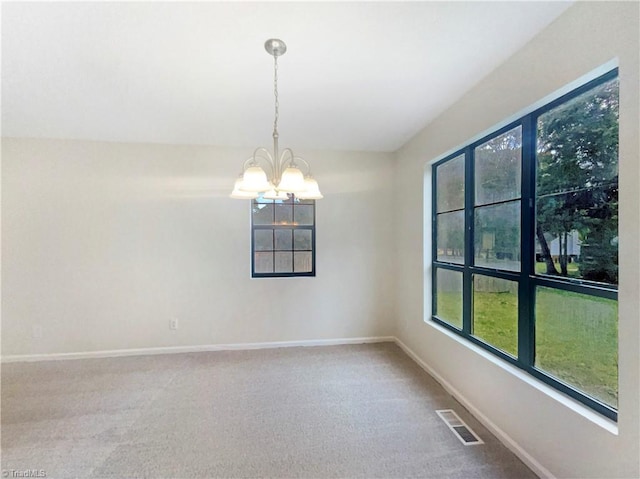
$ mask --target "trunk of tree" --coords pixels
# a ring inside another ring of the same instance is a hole
[[[538,224],[536,228],[536,234],[542,250],[542,254],[546,265],[546,274],[551,275],[558,275],[555,265],[551,256],[550,250],[543,232],[542,227]]]
[[[562,243],[562,234],[561,232],[558,236],[558,253],[556,261],[560,267],[560,273],[558,274],[562,274],[562,250],[563,252]]]
[[[568,234],[565,232],[559,235],[559,259],[561,270],[561,275],[566,277],[568,275],[567,266],[567,252]]]

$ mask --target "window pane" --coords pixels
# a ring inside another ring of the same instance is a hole
[[[290,229],[276,229],[275,232],[275,250],[292,250],[292,235],[293,231]]]
[[[539,116],[537,127],[537,198],[536,205],[537,273],[579,278],[613,284],[618,284],[618,82],[615,78]]]
[[[254,255],[254,265],[255,273],[273,273],[273,253],[269,252],[268,253],[260,252],[255,252]]]
[[[293,223],[293,204],[275,204],[275,224],[282,225],[282,224],[289,225]]]
[[[274,216],[274,204],[266,204],[254,203],[252,206],[253,224],[260,225],[269,225],[273,224]]]
[[[518,282],[480,275],[473,275],[473,335],[493,346],[517,358],[517,351],[518,335],[517,331],[518,319]]]
[[[294,272],[312,272],[312,252],[294,252]]]
[[[578,389],[612,406],[617,407],[618,386],[617,301],[549,288],[537,287],[535,304],[536,310],[535,329],[536,351],[535,366]]]
[[[254,230],[254,251],[269,251],[273,250],[273,230],[269,229]]]
[[[294,250],[312,250],[312,231],[305,229],[294,230]]]
[[[464,210],[455,212],[438,214],[437,219],[437,260],[440,261],[464,264]]]
[[[298,225],[313,225],[314,217],[313,211],[314,207],[313,205],[296,204],[294,207],[294,223]]]
[[[277,252],[275,254],[275,269],[274,267],[276,273],[291,273],[293,270],[293,253],[289,252],[285,253]]]
[[[461,272],[454,271],[437,268],[437,275],[436,308],[436,315],[442,320],[460,329],[463,327],[462,306],[462,298],[463,276]]]
[[[618,169],[618,82],[617,78],[600,85],[545,113],[538,118],[537,129],[537,192],[539,196],[561,192],[573,191],[578,187],[608,186],[613,180],[617,185]]]
[[[460,155],[442,164],[437,167],[437,212],[444,212],[464,208],[464,195],[465,165],[464,155]]]
[[[502,134],[475,148],[475,205],[481,205],[519,198],[521,194],[521,158],[522,136],[521,127],[519,126]]]
[[[479,207],[475,209],[474,252],[474,265],[516,271],[520,271],[520,201],[515,201],[492,206]]]

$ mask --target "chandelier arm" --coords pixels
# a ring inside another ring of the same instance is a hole
[[[306,175],[311,175],[311,168],[309,162],[308,162],[303,158],[298,156],[294,156],[293,159],[293,160],[297,162],[301,162],[305,164],[306,168]]]
[[[269,155],[269,157],[259,154],[257,156],[256,154],[253,158],[256,163],[259,161],[257,160],[261,160],[269,164],[270,169],[273,169],[273,164],[272,159]]]
[[[242,165],[241,174],[250,166],[251,166],[252,163],[255,164],[255,155],[248,158],[244,161]]]
[[[273,157],[268,149],[264,147],[259,147],[254,150],[253,156],[254,158],[259,156],[259,153],[264,153],[269,161],[273,162]]]
[[[290,148],[285,148],[282,152],[279,158],[278,165],[279,172],[277,176],[276,180],[279,181],[287,165],[291,166],[295,166],[295,160],[296,158],[293,152]]]
[[[268,149],[262,147],[258,147],[254,152],[252,156],[248,158],[243,162],[242,171],[243,172],[250,166],[254,165],[258,165],[261,163],[267,164],[270,169],[273,177],[275,170],[275,163],[271,154]],[[270,180],[274,181],[274,178],[270,178]]]
[[[282,153],[279,159],[279,166],[282,171],[284,170],[284,166],[288,164],[291,166],[297,166],[297,162],[302,162],[306,167],[306,171],[307,175],[311,175],[311,168],[309,162],[300,156],[296,156],[290,148],[285,148]]]
[[[249,166],[253,163],[257,163],[257,158],[262,158],[269,162],[274,162],[269,152],[266,148],[259,148],[254,151],[253,155],[245,160],[242,165],[242,172]],[[259,154],[259,152],[263,152],[267,154],[267,157],[264,157]]]
[[[291,163],[294,160],[295,156],[293,152],[290,148],[285,148],[280,155],[279,159],[279,163],[282,167],[283,166],[287,164],[287,162]]]

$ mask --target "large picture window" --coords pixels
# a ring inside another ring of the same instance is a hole
[[[612,419],[617,419],[618,391],[617,352],[618,214],[618,70],[613,70],[435,163],[432,168],[433,229],[432,248],[433,320],[443,325]]]
[[[286,200],[271,200],[258,197],[252,201],[252,277],[279,277],[302,276],[315,276],[315,200],[301,200],[292,195]]]

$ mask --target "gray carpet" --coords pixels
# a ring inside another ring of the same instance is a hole
[[[6,364],[2,366],[2,469],[6,471],[43,470],[49,478],[239,478],[260,477],[283,478],[535,478],[534,474],[458,404],[393,343],[186,354]],[[484,441],[484,445],[465,447],[433,411],[452,407]]]

